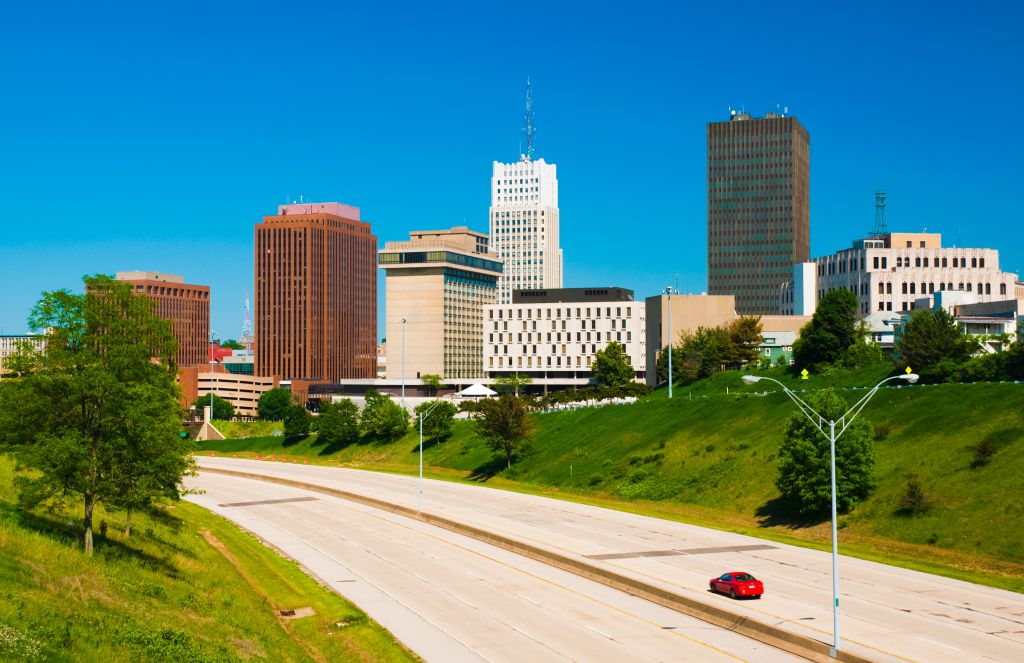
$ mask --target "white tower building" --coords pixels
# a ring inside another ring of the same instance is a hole
[[[491,250],[504,260],[505,268],[498,281],[497,304],[511,304],[513,290],[561,288],[563,283],[563,259],[559,241],[558,185],[555,164],[548,164],[542,159],[533,160],[524,154],[519,162],[511,164],[494,162],[491,187],[490,226]]]

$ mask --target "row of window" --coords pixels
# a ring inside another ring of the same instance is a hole
[[[594,339],[598,342],[602,342],[602,331],[594,332],[576,332],[576,342],[582,342],[584,333],[587,343]],[[497,343],[512,342],[512,334],[497,332]],[[623,341],[622,331],[607,332],[607,340],[611,341],[613,333],[617,335],[614,340]],[[534,343],[533,332],[526,332],[526,343]],[[554,342],[562,342],[562,332],[555,332]],[[488,333],[488,342],[495,343],[495,333]],[[626,331],[626,342],[632,342],[632,331]],[[565,332],[565,341],[572,341],[572,332]],[[536,332],[536,342],[542,341],[543,332]],[[524,341],[523,333],[517,333],[517,341],[521,343]],[[552,333],[547,331],[546,336],[547,342],[552,342]],[[592,340],[592,333],[596,337]]]

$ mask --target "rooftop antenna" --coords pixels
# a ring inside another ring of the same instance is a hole
[[[523,129],[526,139],[527,146],[525,156],[527,161],[532,161],[534,150],[533,144],[536,134],[536,129],[534,122],[532,100],[532,82],[528,75],[526,94],[526,106]]]
[[[252,336],[252,325],[249,296],[247,290],[246,292],[244,310],[243,316],[242,339],[250,339]]]
[[[880,237],[888,233],[885,210],[886,206],[886,193],[883,191],[875,191],[875,218],[874,227],[870,234],[873,237]]]

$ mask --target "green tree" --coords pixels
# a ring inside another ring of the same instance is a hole
[[[177,347],[169,322],[156,316],[154,301],[133,292],[129,285],[104,276],[85,277],[86,294],[74,294],[66,290],[45,292],[30,314],[29,325],[45,334],[46,351],[39,353],[24,348],[12,359],[15,376],[0,383],[0,450],[15,458],[20,504],[29,508],[41,505],[64,507],[70,499],[82,498],[85,553],[93,553],[93,513],[98,502],[128,508],[159,498],[179,499],[181,479],[193,468],[189,445],[178,438],[182,416],[173,357]]]
[[[623,345],[614,341],[608,344],[605,349],[599,350],[595,353],[591,369],[593,381],[601,387],[607,388],[623,386],[633,381],[635,372]]]
[[[884,362],[885,357],[879,345],[870,339],[870,330],[863,320],[857,323],[856,330],[853,342],[844,352],[840,362],[845,367],[855,369]]]
[[[361,414],[360,423],[363,431],[373,438],[391,441],[401,436],[408,430],[408,414],[402,406],[374,390],[368,390],[365,395],[365,404]]]
[[[794,360],[797,368],[819,369],[825,365],[837,362],[854,342],[856,337],[856,327],[859,305],[856,295],[846,290],[833,290],[826,293],[818,304],[810,322],[803,327],[793,349]]]
[[[284,429],[284,433],[285,437],[296,437],[305,436],[310,433],[311,425],[311,416],[307,409],[301,405],[296,404],[290,406],[283,417]]]
[[[760,316],[741,316],[724,327],[730,341],[728,345],[729,355],[725,358],[727,364],[731,367],[737,368],[746,365],[759,359],[759,348],[762,341],[763,324]]]
[[[220,344],[221,348],[236,350],[240,350],[245,349],[245,346],[238,341],[234,339],[227,339]]]
[[[332,447],[342,447],[347,446],[357,441],[359,437],[358,408],[351,399],[343,399],[337,402],[329,403],[321,406],[318,418],[318,441]]]
[[[513,373],[506,376],[502,376],[495,378],[494,383],[496,390],[501,391],[511,391],[518,397],[520,388],[524,387],[532,383],[532,379],[528,375],[517,373]]]
[[[783,496],[795,501],[801,514],[810,517],[828,516],[831,500],[830,475],[830,441],[801,413],[796,413],[788,421],[779,453],[779,472],[776,484]],[[864,419],[856,418],[836,442],[837,511],[845,513],[869,496],[876,486],[874,471],[874,455],[870,423]],[[848,408],[847,403],[831,388],[806,397],[806,402],[826,420],[825,429],[827,433],[827,421],[840,419]]]
[[[509,468],[515,455],[523,453],[529,440],[534,434],[534,423],[522,399],[512,394],[504,394],[496,399],[485,399],[479,403],[479,415],[476,421],[478,431],[488,444],[491,450],[504,456]]]
[[[441,375],[436,374],[431,374],[422,374],[420,377],[429,394],[435,397],[443,383]]]
[[[969,358],[976,348],[976,342],[962,334],[952,315],[943,309],[931,310],[919,310],[914,312],[905,326],[896,344],[895,349],[901,369],[909,366],[921,376],[922,382],[944,382],[955,378],[957,372]]]
[[[229,420],[233,417],[235,412],[234,405],[228,400],[214,394],[213,399],[213,406],[212,419]],[[202,413],[204,407],[209,406],[211,402],[209,394],[197,396],[191,407]]]
[[[279,421],[283,420],[286,412],[292,404],[292,397],[290,391],[281,387],[277,387],[264,392],[260,397],[257,405],[259,417],[264,420]]]
[[[445,400],[436,400],[422,403],[415,408],[416,417],[425,416],[422,422],[424,438],[439,441],[447,440],[452,434],[454,418],[457,411],[453,404]]]

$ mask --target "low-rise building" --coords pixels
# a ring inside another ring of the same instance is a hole
[[[516,373],[529,376],[534,384],[546,387],[580,386],[589,383],[594,354],[612,342],[620,343],[629,357],[637,379],[644,379],[647,368],[646,303],[634,301],[632,290],[612,287],[570,288],[514,291],[511,304],[484,306],[484,370],[491,379]]]
[[[24,335],[0,335],[0,379],[3,379],[5,372],[5,362],[8,357],[16,353],[20,346],[26,344],[40,352],[45,346],[45,337],[38,335],[22,334]]]
[[[223,365],[213,364],[212,366],[184,367],[179,370],[179,379],[182,390],[182,406],[190,407],[200,395],[214,394],[231,402],[238,416],[258,416],[258,400],[263,393],[279,385],[279,380],[275,377],[250,375],[230,372]]]

